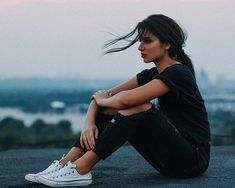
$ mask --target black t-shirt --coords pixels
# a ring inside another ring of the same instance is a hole
[[[137,74],[137,78],[139,86],[143,85],[149,82],[154,79],[159,79],[165,83],[170,89],[170,91],[164,95],[158,98],[159,109],[169,120],[179,130],[183,136],[193,144],[197,144],[208,143],[210,140],[210,131],[207,113],[206,110],[203,99],[198,88],[196,81],[191,71],[186,65],[182,64],[174,64],[163,71],[159,74],[156,67],[149,69],[144,70]]]

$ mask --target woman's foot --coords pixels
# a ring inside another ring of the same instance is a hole
[[[69,161],[60,171],[52,175],[53,176],[40,175],[38,179],[40,183],[41,183],[48,186],[56,187],[60,187],[79,186],[83,186],[90,185],[92,182],[92,176],[90,172],[87,173],[82,175],[78,173],[78,172],[76,169],[76,164],[72,163]]]
[[[39,172],[35,174],[26,174],[25,176],[25,180],[30,181],[35,183],[39,183],[38,178],[41,175],[49,176],[55,173],[56,172],[58,172],[62,167],[63,169],[63,165],[59,162],[61,161],[56,160],[54,160],[48,168],[47,168],[41,172]],[[61,159],[62,160],[64,158],[64,154]]]

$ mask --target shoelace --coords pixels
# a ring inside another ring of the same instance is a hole
[[[55,179],[53,178],[57,178],[69,175],[73,173],[73,174],[75,173],[75,169],[76,165],[71,163],[72,162],[68,162],[66,165],[57,172],[53,174],[52,178]]]
[[[63,166],[58,167],[60,166],[58,165],[62,165],[58,162],[61,161],[65,156],[65,154],[63,154],[62,158],[58,161],[59,160],[54,160],[49,167],[41,172],[39,173],[42,174],[49,174],[49,175],[53,173],[58,172],[62,167]],[[56,170],[51,170],[54,169]]]
[[[58,161],[54,161],[48,168],[41,172],[43,173],[50,174],[54,172],[55,171],[57,171],[55,168],[59,166],[59,164]],[[56,164],[57,162],[58,164]],[[53,169],[53,170],[52,171],[52,169]],[[54,171],[54,169],[55,169],[55,170]]]
[[[63,167],[59,169],[54,172],[51,177],[57,177]]]

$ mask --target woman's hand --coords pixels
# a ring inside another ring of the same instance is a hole
[[[93,150],[95,145],[95,139],[99,138],[98,137],[99,132],[97,126],[94,124],[89,124],[87,123],[82,130],[80,138],[80,142],[81,146],[84,150],[85,147],[87,150]]]
[[[99,90],[101,91],[98,91],[92,96],[93,100],[94,98],[98,105],[99,105],[101,101],[108,98],[112,96],[112,94],[104,90]]]

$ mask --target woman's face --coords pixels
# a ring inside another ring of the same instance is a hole
[[[169,46],[163,43],[155,36],[151,33],[150,32],[146,32],[140,39],[140,44],[138,49],[141,53],[141,57],[142,57],[144,62],[147,63],[152,62],[156,62],[158,61],[167,54],[167,49],[169,49]]]

